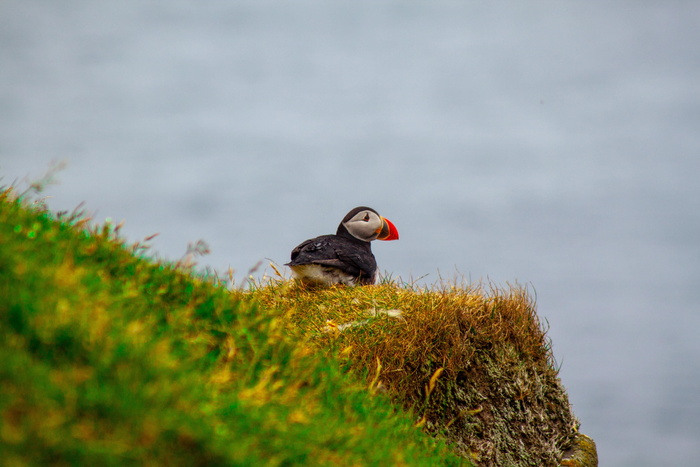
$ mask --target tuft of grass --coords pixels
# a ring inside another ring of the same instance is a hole
[[[371,391],[387,393],[413,415],[417,425],[450,441],[459,453],[484,465],[558,465],[564,453],[574,442],[578,426],[559,378],[546,333],[537,316],[534,302],[525,288],[516,285],[501,289],[493,285],[445,283],[421,288],[400,286],[389,280],[375,286],[308,289],[289,281],[274,280],[254,289],[234,293],[241,299],[258,301],[263,307],[285,310],[294,327],[303,330],[317,347],[333,355],[339,355],[348,370],[364,379]]]
[[[299,316],[285,306],[267,306],[253,287],[249,292],[232,291],[193,272],[191,259],[174,264],[144,258],[143,244],[127,245],[119,236],[119,225],[91,226],[81,212],[54,214],[10,188],[0,191],[0,450],[5,465],[310,465],[470,465],[450,450],[444,440],[428,436],[385,394],[368,390],[366,383],[347,367],[347,355],[326,349],[311,328],[300,326]]]

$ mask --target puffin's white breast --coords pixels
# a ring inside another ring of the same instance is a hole
[[[306,264],[300,265],[290,266],[295,277],[301,281],[315,284],[326,285],[342,284],[347,285],[355,285],[356,281],[355,277],[336,268],[317,264]]]

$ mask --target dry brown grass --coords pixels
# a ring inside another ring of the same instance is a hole
[[[337,354],[347,369],[366,379],[370,391],[386,391],[414,414],[417,423],[430,432],[445,435],[459,452],[483,465],[557,465],[563,453],[572,443],[577,423],[557,374],[545,331],[536,313],[535,302],[522,286],[500,288],[493,286],[445,284],[423,288],[399,286],[393,283],[356,288],[339,287],[308,289],[289,281],[274,282],[245,292],[236,292],[284,313],[297,330],[321,349]]]

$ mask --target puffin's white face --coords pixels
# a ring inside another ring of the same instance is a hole
[[[376,239],[380,234],[384,226],[384,220],[376,212],[365,210],[358,213],[343,224],[351,235],[360,240],[369,242]]]

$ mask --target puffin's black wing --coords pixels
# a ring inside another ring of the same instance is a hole
[[[290,266],[309,264],[316,264],[334,267],[348,274],[358,277],[372,278],[376,269],[376,261],[371,251],[369,243],[350,240],[336,235],[324,235],[304,242],[292,250]]]

